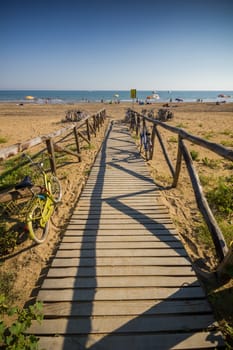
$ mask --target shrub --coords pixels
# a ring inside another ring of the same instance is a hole
[[[4,137],[0,136],[0,144],[6,143],[7,141],[8,140]]]
[[[194,150],[191,150],[190,153],[192,160],[197,161],[198,160],[199,152]]]
[[[31,325],[34,319],[41,323],[43,318],[42,311],[42,303],[38,302],[36,304],[24,309],[20,309],[19,307],[9,307],[7,306],[5,297],[2,295],[0,295],[0,309],[3,314],[6,314],[10,317],[14,317],[14,321],[9,327],[3,322],[5,321],[0,321],[0,345],[1,349],[8,350],[38,350],[38,343],[39,339],[35,335],[25,334]]]
[[[227,216],[232,213],[233,213],[233,176],[229,176],[231,177],[224,178],[220,177],[216,186],[211,190],[207,192],[207,199],[211,207],[217,212],[221,215],[223,215]]]

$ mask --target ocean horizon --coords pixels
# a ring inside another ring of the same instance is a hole
[[[130,96],[130,90],[0,90],[0,102],[31,103],[52,103],[57,104],[85,102],[110,102],[116,100],[124,102],[131,102],[132,100]],[[213,90],[158,90],[154,91],[148,90],[137,90],[137,99],[140,101],[144,101],[149,97],[154,102],[166,102],[179,100],[183,100],[185,102],[194,102],[198,101],[209,102],[215,102],[220,101],[233,102],[233,91]]]

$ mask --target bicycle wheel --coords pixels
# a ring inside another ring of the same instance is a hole
[[[49,228],[49,221],[46,222],[43,226],[41,225],[45,203],[45,201],[43,200],[38,200],[32,208],[27,218],[27,226],[29,233],[30,238],[39,244],[44,242],[47,236]]]
[[[62,190],[61,185],[57,177],[55,176],[51,176],[49,180],[51,187],[51,193],[53,197],[54,202],[57,203],[61,201],[62,195]]]

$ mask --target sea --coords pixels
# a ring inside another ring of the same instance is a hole
[[[46,103],[57,104],[64,104],[68,103],[71,104],[81,102],[117,102],[132,102],[130,90],[0,90],[0,102],[29,103],[35,103],[42,104]],[[205,91],[197,90],[192,91],[190,90],[163,90],[159,91],[143,90],[136,90],[136,99],[142,103],[146,101],[157,102],[181,101],[188,102],[233,102],[233,91],[212,91],[203,90]]]

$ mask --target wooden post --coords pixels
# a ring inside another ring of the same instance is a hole
[[[136,120],[135,114],[132,110],[131,112],[131,118],[130,127],[131,131],[134,131],[135,123],[135,118]]]
[[[93,129],[95,132],[96,135],[96,118],[94,114],[92,118],[93,118]]]
[[[138,136],[140,131],[140,122],[141,120],[139,114],[136,118],[136,136]]]
[[[91,132],[96,136],[96,131],[91,123],[89,123],[89,127]]]
[[[162,138],[157,128],[157,126],[155,130],[155,131],[158,137],[159,142],[163,152],[165,158],[167,162],[169,168],[174,179],[175,172],[173,166],[167,153],[166,149],[162,140]]]
[[[89,122],[87,118],[86,123],[87,133],[87,137],[89,141],[91,140],[90,133]]]
[[[78,132],[78,135],[86,142],[90,145],[91,143],[84,135],[83,136],[81,132]]]
[[[102,126],[104,122],[104,111],[103,109],[100,113],[100,125]]]
[[[52,173],[56,175],[56,163],[55,158],[54,147],[53,143],[52,138],[48,138],[47,140],[46,138],[46,144],[49,155],[50,165]]]
[[[177,186],[180,172],[181,168],[182,160],[181,143],[181,138],[179,134],[178,143],[177,157],[175,173],[174,175],[172,187],[176,188],[175,187]]]
[[[77,153],[79,154],[81,153],[80,148],[78,133],[76,127],[74,127],[73,132],[74,130],[75,142],[76,140]],[[78,156],[78,159],[80,163],[82,161],[81,156]]]
[[[156,126],[154,123],[153,125],[151,139],[152,147],[151,156],[151,160],[153,159],[154,155],[155,140],[156,132]]]
[[[97,131],[101,130],[100,129],[100,123],[99,114],[96,114],[97,127]]]

